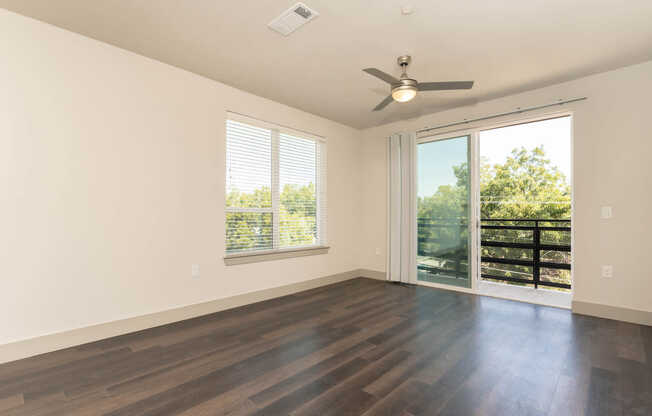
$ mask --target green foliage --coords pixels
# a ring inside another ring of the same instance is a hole
[[[306,186],[302,186],[286,184],[283,188],[280,197],[280,247],[286,247],[301,246],[314,244],[317,236],[316,217],[316,197],[314,184],[311,183]]]
[[[481,218],[534,218],[557,219],[570,218],[570,187],[566,180],[565,175],[546,158],[543,146],[536,148],[529,152],[525,148],[515,149],[503,164],[496,164],[490,167],[486,162],[481,165]]]
[[[564,175],[546,157],[543,145],[530,151],[523,148],[514,149],[504,163],[491,165],[485,161],[481,161],[480,172],[481,219],[569,219],[571,206],[570,187]],[[457,180],[455,185],[442,186],[432,195],[418,198],[417,204],[419,225],[418,234],[420,263],[446,270],[466,270],[468,248],[469,186],[468,163],[452,167]],[[492,230],[482,229],[482,240],[532,243],[532,231],[510,230]],[[482,247],[482,256],[524,259],[532,259],[532,250],[525,249]],[[531,278],[532,269],[524,266],[488,265],[483,263],[483,268],[492,267],[491,273],[523,278]],[[542,240],[547,244],[569,244],[569,233],[561,231],[549,231],[542,234]],[[569,283],[570,276],[567,271],[546,270],[546,279]],[[541,252],[542,258],[557,262],[569,262],[569,253],[553,252]],[[513,225],[517,223],[507,221],[492,223],[498,225]],[[533,223],[519,223],[519,225],[533,225]],[[554,225],[543,223],[539,225]]]
[[[280,198],[281,206],[286,208],[287,212],[290,214],[299,214],[303,216],[315,216],[316,210],[315,185],[312,183],[306,186],[300,186],[293,184],[288,184],[284,185]]]
[[[226,237],[227,251],[236,251],[248,249],[272,249],[272,213],[238,212],[227,212],[226,217],[227,226],[226,229]]]
[[[468,167],[466,163],[452,168],[458,180],[456,185],[441,185],[436,192],[430,196],[418,197],[417,202],[418,234],[418,260],[420,264],[428,266],[433,270],[439,270],[440,273],[457,275],[461,277],[466,275],[467,267],[468,239],[468,210],[469,190],[467,178]]]
[[[263,187],[256,189],[251,193],[242,192],[237,189],[234,189],[226,195],[226,208],[271,208],[272,204],[271,199],[271,191],[269,187],[263,185]]]
[[[226,208],[263,208],[268,212],[227,212],[226,243],[227,251],[236,251],[254,249],[271,249],[273,238],[273,221],[271,192],[269,187],[261,187],[250,193],[245,193],[238,190],[233,190],[226,195]],[[317,236],[316,211],[316,200],[315,185],[311,183],[304,186],[285,184],[279,196],[280,201],[279,212],[279,240],[280,247],[293,247],[314,244]]]

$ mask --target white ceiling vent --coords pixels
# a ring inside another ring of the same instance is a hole
[[[271,29],[280,33],[285,36],[286,36],[293,32],[306,23],[310,21],[320,14],[302,3],[297,3],[272,21],[268,25]]]

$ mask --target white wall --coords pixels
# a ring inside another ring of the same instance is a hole
[[[479,117],[552,102],[561,99],[587,96],[589,100],[554,109],[540,110],[538,114],[569,109],[574,112],[574,195],[575,199],[574,300],[652,312],[652,272],[650,266],[652,223],[652,136],[650,132],[652,85],[652,61],[642,64],[588,77],[563,84],[418,118],[364,130],[364,150],[362,154],[363,212],[363,233],[367,242],[362,242],[361,267],[382,271],[385,267],[386,205],[386,137],[396,131],[412,131],[425,127]],[[615,216],[610,220],[600,220],[600,205],[612,205]],[[614,279],[602,279],[600,266],[611,263],[614,267]],[[381,248],[381,255],[375,255],[375,248]],[[527,113],[521,118],[530,117],[538,113]]]
[[[0,254],[0,344],[278,286],[357,269],[358,210],[350,210],[359,196],[359,131],[253,95],[143,57],[0,9]],[[225,113],[227,109],[322,135],[328,139],[328,233],[331,251],[324,255],[229,267],[223,266],[224,236]],[[192,263],[201,265],[201,279],[190,279]]]
[[[279,286],[360,268],[384,271],[386,243],[386,170],[385,139],[390,133],[494,113],[569,97],[588,96],[590,100],[568,106],[575,114],[575,300],[652,311],[652,279],[649,266],[652,190],[652,138],[649,132],[649,98],[652,94],[652,63],[643,64],[481,104],[360,131],[243,92],[193,74],[0,9],[0,323],[0,344]],[[224,267],[224,122],[227,109],[322,135],[328,138],[328,235],[332,250],[326,255]],[[600,279],[600,264],[614,264],[615,277],[611,280]],[[599,220],[600,205],[613,205],[615,217],[609,221]],[[190,264],[201,264],[201,279],[190,278]]]

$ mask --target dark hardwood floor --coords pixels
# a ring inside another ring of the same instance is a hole
[[[563,310],[421,287],[405,287],[367,279],[357,279],[326,287],[18,361],[0,365],[0,415],[387,415],[652,415],[652,327],[575,315]]]

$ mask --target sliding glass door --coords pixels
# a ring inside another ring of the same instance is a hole
[[[470,231],[471,205],[470,155],[471,137],[467,135],[421,142],[417,144],[417,279],[422,282],[437,283],[471,288],[471,235]]]

